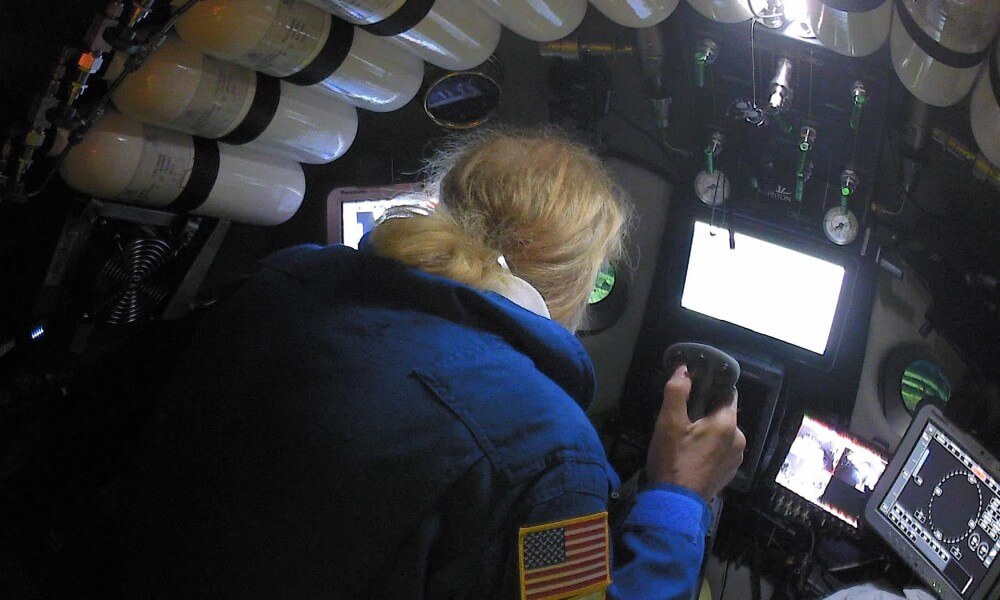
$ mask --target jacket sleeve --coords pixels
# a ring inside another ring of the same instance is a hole
[[[711,520],[711,512],[707,504],[694,492],[679,486],[667,484],[652,484],[641,488],[634,505],[623,522],[611,531],[612,545],[612,583],[608,590],[607,598],[632,600],[657,599],[688,599],[696,585],[704,552],[704,539]],[[552,522],[607,511],[608,482],[603,466],[574,463],[564,463],[545,473],[525,498],[529,505],[524,526]]]

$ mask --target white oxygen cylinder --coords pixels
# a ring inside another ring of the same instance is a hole
[[[826,47],[842,55],[854,57],[866,56],[875,52],[882,46],[888,36],[892,18],[893,0],[806,0],[808,14],[812,28],[818,40]]]
[[[984,69],[972,94],[970,106],[970,115],[972,130],[977,143],[982,153],[993,165],[1000,166],[1000,43],[990,57],[988,67]]]
[[[298,0],[201,0],[180,17],[175,28],[184,41],[204,53],[332,96],[360,108],[380,112],[396,110],[410,101],[420,89],[423,77],[423,64],[418,58],[375,36],[334,18],[326,12]],[[174,0],[175,6],[183,0]]]
[[[229,146],[142,123],[110,109],[86,134],[81,142],[70,149],[60,168],[60,174],[69,186],[82,193],[151,208],[216,217],[257,225],[276,225],[287,221],[301,206],[305,189],[304,175],[300,164],[236,146]]]
[[[735,23],[745,21],[753,17],[753,13],[751,12],[746,0],[688,0],[688,3],[698,12],[705,17],[718,22],[727,23]],[[762,2],[759,8],[763,8],[764,4]]]
[[[632,28],[642,28],[657,25],[671,15],[679,3],[679,0],[589,0],[597,9],[611,20],[621,25]]]
[[[475,0],[475,3],[494,19],[522,37],[539,42],[559,40],[573,32],[583,20],[587,6],[587,0]]]
[[[113,102],[122,113],[146,123],[235,145],[240,145],[300,162],[314,164],[328,163],[343,155],[353,142],[357,131],[357,113],[353,106],[246,68],[204,55],[172,35],[135,72],[128,75],[112,96]],[[116,79],[122,71],[126,56],[119,54],[111,61],[105,79]]]
[[[500,24],[481,10],[470,0],[305,0],[370,33],[386,38],[424,60],[441,68],[458,71],[472,68],[484,62],[493,52],[498,44],[501,30]]]
[[[1000,0],[896,0],[896,7],[890,32],[890,48],[893,65],[900,80],[916,98],[927,104],[942,107],[956,104],[971,90],[981,65],[987,54],[989,45],[1000,25]]]

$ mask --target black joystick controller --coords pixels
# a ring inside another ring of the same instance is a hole
[[[663,363],[669,378],[680,365],[686,365],[692,380],[692,387],[688,403],[689,420],[694,421],[711,413],[732,400],[733,391],[740,376],[740,365],[733,357],[714,347],[696,343],[679,343],[670,346],[664,353]]]
[[[670,346],[664,353],[663,364],[669,378],[680,365],[686,365],[693,381],[688,403],[688,416],[691,421],[695,421],[713,412],[720,407],[732,401],[735,386],[740,376],[740,365],[733,357],[714,347],[696,343],[679,343]],[[643,483],[645,470],[641,468],[612,495],[613,500],[609,509],[612,514],[612,522],[621,525],[635,502],[639,489]],[[721,509],[720,499],[716,498],[712,503],[714,518],[710,537],[714,537],[714,532]],[[710,543],[706,542],[706,549],[710,549]]]

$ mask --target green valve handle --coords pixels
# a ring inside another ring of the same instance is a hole
[[[842,195],[841,200],[841,214],[847,214],[849,209],[848,204],[848,195]]]
[[[796,179],[795,192],[794,199],[798,202],[802,202],[804,195],[804,187],[805,179],[803,175],[798,175]]]
[[[705,171],[710,175],[715,173],[714,165],[714,151],[712,146],[707,146],[704,151],[705,157]]]
[[[696,66],[695,76],[696,82],[696,86],[700,88],[705,86],[705,75],[707,60],[707,55],[703,52],[696,52],[695,56]]]
[[[809,149],[809,145],[805,143],[800,145],[800,150],[802,150],[799,155],[797,166],[796,175],[799,177],[804,177],[806,166],[808,161]]]
[[[866,103],[866,99],[864,96],[860,95],[855,97],[850,121],[850,127],[856,130],[858,128],[864,107]]]

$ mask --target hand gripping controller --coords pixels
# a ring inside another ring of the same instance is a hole
[[[679,343],[670,346],[664,353],[663,363],[669,378],[680,365],[686,365],[692,380],[692,387],[688,402],[688,415],[692,422],[709,414],[732,400],[733,390],[740,376],[740,365],[733,357],[714,347],[696,343]]]
[[[680,365],[686,365],[693,381],[688,403],[688,416],[692,422],[706,416],[732,400],[735,386],[740,376],[740,366],[736,360],[724,352],[708,345],[693,343],[679,343],[670,346],[664,353],[663,364],[669,378]],[[622,525],[635,502],[645,474],[645,469],[640,469],[611,495],[613,501],[608,505],[612,521],[616,528]],[[713,521],[705,542],[705,556],[702,563],[702,574],[710,552],[721,510],[721,498],[715,498],[712,502]],[[695,587],[692,598],[696,598],[701,584]]]

